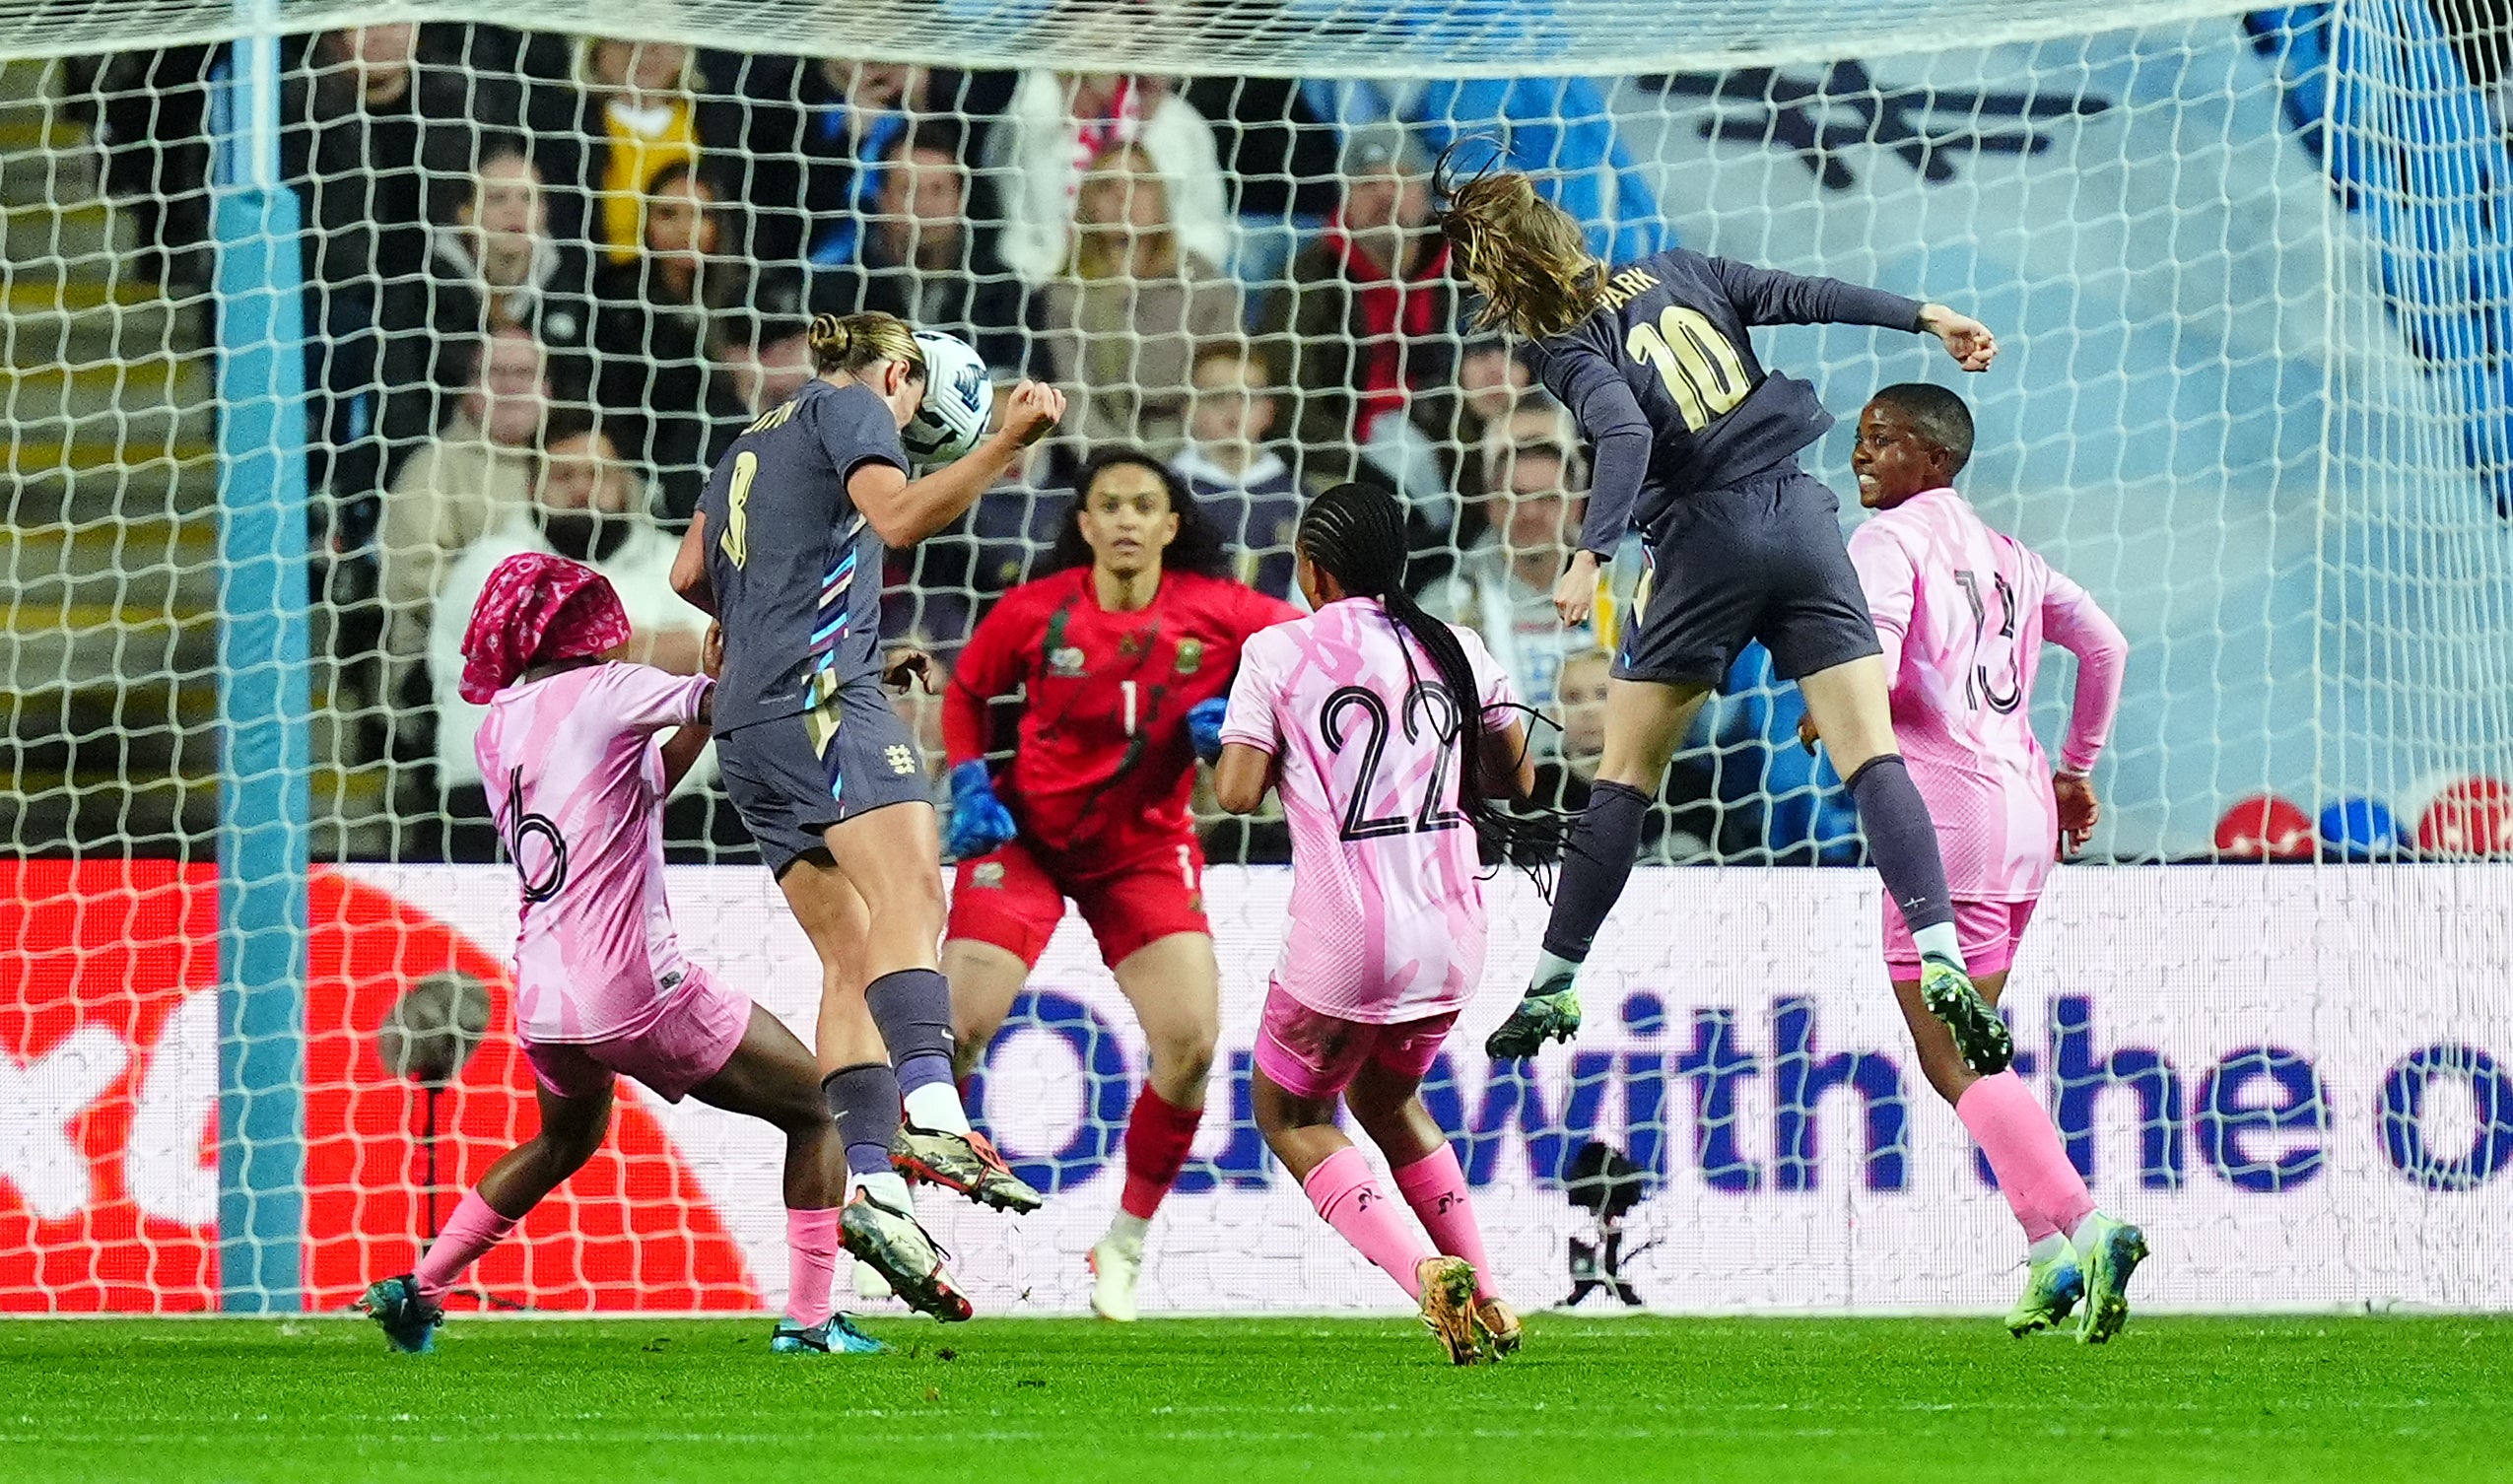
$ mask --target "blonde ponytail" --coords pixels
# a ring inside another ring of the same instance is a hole
[[[825,312],[812,319],[807,340],[817,373],[840,371],[852,373],[884,361],[899,361],[908,365],[912,373],[921,378],[925,371],[923,356],[908,323],[884,312],[866,312],[844,316]]]
[[[1476,322],[1485,329],[1505,327],[1528,339],[1542,339],[1569,330],[1596,309],[1601,301],[1606,268],[1589,251],[1585,235],[1575,218],[1538,195],[1529,176],[1517,171],[1487,171],[1452,186],[1438,219],[1462,274],[1484,298]]]

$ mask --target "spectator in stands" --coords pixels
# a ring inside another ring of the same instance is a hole
[[[1444,618],[1475,629],[1510,677],[1521,701],[1543,711],[1556,707],[1559,671],[1567,654],[1609,644],[1615,606],[1601,602],[1587,621],[1575,626],[1562,625],[1552,595],[1586,504],[1572,488],[1576,467],[1567,445],[1544,436],[1489,449],[1482,463],[1495,483],[1484,492],[1493,527],[1460,557],[1452,574],[1423,591],[1424,606]],[[1534,409],[1530,420],[1547,432],[1560,426],[1560,408]],[[1538,749],[1552,746],[1556,734],[1539,727]]]
[[[809,345],[809,323],[798,317],[728,313],[715,316],[712,326],[709,355],[731,394],[729,399],[744,420],[752,419],[793,397],[814,373]]]
[[[860,236],[854,261],[814,270],[809,304],[816,313],[889,312],[918,326],[949,331],[969,340],[999,376],[1021,375],[1030,363],[1027,296],[998,260],[993,232],[969,220],[970,178],[960,151],[964,135],[955,123],[923,123],[897,140],[882,174],[876,215]]]
[[[420,27],[394,22],[324,33],[311,41],[304,70],[290,73],[285,88],[280,169],[302,198],[306,243],[308,382],[317,484],[342,489],[331,459],[378,422],[381,373],[380,301],[390,287],[416,282],[427,260],[427,229],[470,176],[482,120],[512,122],[517,104],[512,83],[419,63]],[[364,490],[373,490],[377,471],[373,456],[359,456],[343,467]]]
[[[448,566],[434,598],[427,645],[436,703],[439,786],[447,793],[447,813],[477,821],[487,818],[473,743],[486,708],[462,701],[455,690],[462,671],[460,641],[472,607],[498,563],[521,552],[553,553],[589,565],[609,579],[631,621],[632,635],[622,656],[683,675],[698,672],[707,618],[675,595],[668,576],[678,544],[645,514],[645,493],[605,434],[579,413],[553,418],[544,450],[528,461],[533,471],[529,498]]]
[[[208,248],[212,153],[208,117],[214,60],[224,49],[197,44],[68,60],[70,91],[92,123],[103,191],[135,224],[138,248],[133,271],[162,285],[170,299],[181,300],[207,292],[212,272]]]
[[[1288,283],[1267,302],[1258,332],[1286,358],[1282,372],[1297,392],[1299,439],[1322,462],[1308,473],[1319,478],[1364,477],[1390,485],[1407,500],[1416,518],[1444,531],[1456,513],[1437,443],[1452,432],[1460,299],[1449,275],[1449,248],[1432,220],[1430,162],[1401,125],[1373,123],[1353,131],[1342,154],[1345,193],[1337,218],[1291,265]]]
[[[604,269],[597,281],[595,399],[603,411],[604,426],[625,454],[645,467],[660,488],[661,508],[683,521],[694,507],[707,473],[705,458],[715,420],[737,414],[729,385],[718,385],[705,353],[713,314],[738,297],[741,276],[736,265],[718,254],[721,231],[713,190],[692,167],[673,164],[656,175],[645,197],[638,256]]]
[[[851,61],[830,58],[807,64],[801,101],[807,119],[801,131],[802,176],[799,198],[805,234],[800,256],[814,266],[840,266],[855,261],[860,235],[878,200],[886,163],[925,111],[928,69],[911,64]]]
[[[549,355],[553,396],[560,403],[581,403],[589,394],[589,349],[594,317],[588,263],[580,246],[555,241],[548,230],[547,204],[536,168],[521,150],[507,146],[483,160],[447,222],[429,230],[430,250],[423,275],[386,286],[379,316],[384,338],[384,406],[378,422],[387,478],[414,442],[434,436],[471,380],[487,335],[503,327],[532,334]]]
[[[1210,342],[1197,353],[1192,373],[1193,392],[1186,446],[1172,463],[1236,558],[1238,579],[1268,594],[1297,604],[1293,540],[1304,493],[1290,466],[1268,440],[1279,411],[1266,357],[1236,338]]]
[[[449,563],[529,500],[533,469],[550,400],[546,354],[528,332],[514,326],[492,331],[472,383],[438,438],[414,452],[397,474],[384,499],[377,536],[379,591],[385,607],[386,681],[383,695],[394,702],[422,650],[428,624],[425,611]]]
[[[1228,265],[1232,246],[1232,223],[1212,128],[1164,79],[1117,74],[1064,74],[1034,70],[1021,78],[1000,127],[994,131],[990,163],[1007,180],[1003,257],[1012,270],[1033,284],[1047,284],[1065,267],[1071,255],[1076,197],[1088,166],[1119,145],[1140,145],[1167,185],[1170,214],[1183,251],[1209,264]]]
[[[576,43],[571,83],[537,87],[528,102],[528,120],[544,178],[553,194],[554,218],[562,239],[588,241],[602,263],[623,267],[637,262],[644,228],[645,204],[668,169],[698,172],[712,151],[739,155],[742,103],[727,91],[704,86],[692,48],[677,42],[583,38]]]
[[[1171,458],[1183,443],[1192,357],[1196,345],[1239,334],[1244,324],[1239,287],[1183,247],[1170,216],[1164,180],[1140,145],[1118,145],[1106,153],[1086,174],[1078,195],[1071,262],[1045,291],[1049,356],[1053,377],[1065,384],[1078,414],[1067,418],[1065,432],[1089,448],[1121,442]]]

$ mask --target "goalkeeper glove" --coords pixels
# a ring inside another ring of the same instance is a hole
[[[1223,747],[1222,730],[1228,705],[1227,697],[1214,697],[1198,703],[1187,714],[1187,724],[1192,749],[1197,757],[1208,765],[1217,762]]]
[[[1017,838],[1017,826],[1005,805],[995,795],[987,767],[983,760],[972,760],[953,767],[949,775],[953,802],[946,843],[953,857],[968,861],[988,853]]]

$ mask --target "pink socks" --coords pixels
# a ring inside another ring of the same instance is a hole
[[[414,1269],[413,1278],[422,1295],[433,1302],[440,1300],[464,1270],[513,1231],[516,1221],[501,1216],[474,1189],[466,1192],[457,1208]]]
[[[813,1210],[788,1209],[789,1288],[785,1309],[786,1320],[797,1327],[809,1328],[827,1320],[834,1312],[833,1283],[841,1241],[841,1209],[832,1208]]]
[[[1462,1258],[1473,1266],[1482,1296],[1496,1299],[1500,1292],[1488,1260],[1470,1203],[1466,1182],[1453,1147],[1445,1142],[1433,1154],[1392,1173],[1396,1188],[1443,1254]]]
[[[1376,1180],[1359,1149],[1348,1144],[1313,1169],[1303,1185],[1316,1210],[1354,1248],[1396,1280],[1410,1298],[1421,1297],[1416,1267],[1431,1254],[1407,1228],[1396,1207]]]
[[[2012,1069],[1976,1081],[1957,1102],[1955,1112],[1986,1155],[2007,1201],[2031,1244],[2055,1234],[2071,1234],[2094,1206],[2090,1193],[2066,1152],[2048,1113]]]

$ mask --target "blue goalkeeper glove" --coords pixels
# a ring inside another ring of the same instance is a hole
[[[1222,731],[1228,705],[1227,697],[1214,697],[1198,703],[1188,711],[1187,724],[1191,746],[1196,756],[1207,765],[1217,762],[1223,748]]]
[[[987,767],[983,760],[971,760],[954,767],[949,774],[953,802],[946,843],[951,854],[958,860],[970,860],[988,853],[1017,838],[1017,826],[1005,805],[995,795]]]

